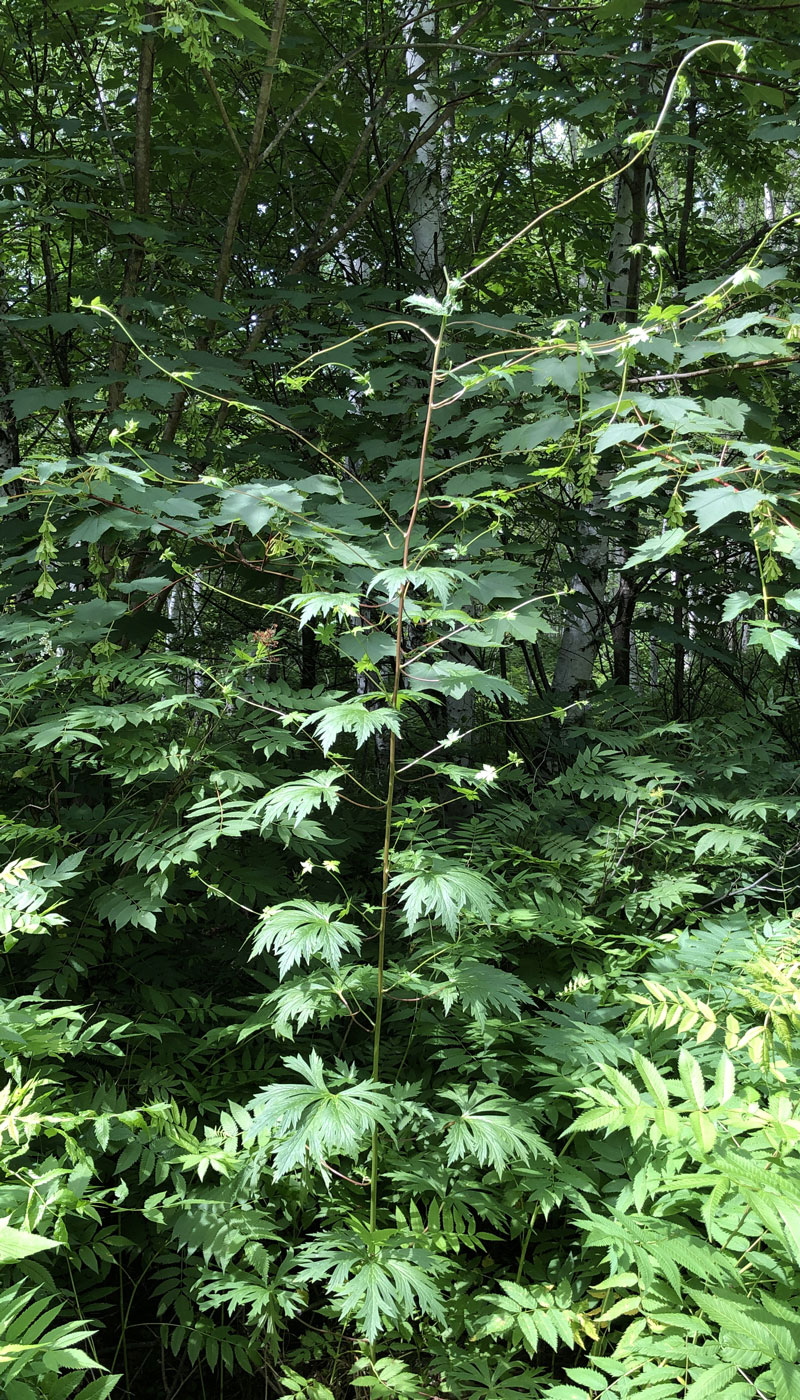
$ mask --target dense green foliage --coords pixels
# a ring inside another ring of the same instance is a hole
[[[17,1],[2,13],[5,244],[0,343],[1,932],[6,968],[0,996],[0,1385],[7,1400],[191,1397],[404,1400],[800,1400],[800,918],[798,839],[800,540],[795,190],[799,55],[793,6],[605,3],[411,6],[119,0]]]

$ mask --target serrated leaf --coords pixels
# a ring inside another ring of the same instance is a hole
[[[626,1116],[623,1110],[617,1108],[599,1107],[587,1110],[579,1115],[569,1126],[567,1131],[572,1133],[576,1132],[593,1131],[599,1128],[603,1128],[614,1131],[624,1126],[626,1121]]]
[[[676,552],[682,547],[687,537],[686,532],[678,527],[665,531],[660,535],[644,542],[633,551],[623,566],[625,570],[641,564],[651,563]]]
[[[529,1313],[520,1313],[516,1319],[516,1325],[518,1326],[524,1342],[526,1349],[530,1355],[534,1354],[537,1348],[539,1340],[539,1336],[534,1319]]]
[[[800,1208],[788,1202],[782,1202],[776,1207],[783,1224],[795,1267],[800,1267]]]
[[[443,1299],[436,1279],[447,1267],[446,1262],[431,1250],[417,1244],[371,1244],[360,1229],[349,1234],[340,1231],[319,1233],[301,1252],[302,1263],[297,1275],[301,1281],[328,1278],[333,1304],[340,1318],[354,1318],[371,1344],[381,1332],[422,1313],[442,1323],[444,1319]],[[384,1239],[393,1232],[381,1232]]]
[[[724,1104],[732,1097],[735,1087],[735,1071],[734,1066],[728,1055],[724,1051],[720,1058],[715,1075],[714,1086],[720,1104]]]
[[[437,301],[434,297],[422,294],[414,294],[404,298],[404,304],[412,308],[440,318],[448,314],[447,309],[441,302]]]
[[[724,1392],[726,1386],[738,1376],[738,1369],[731,1364],[722,1362],[713,1365],[702,1371],[700,1375],[690,1384],[685,1393],[683,1400],[714,1400]]]
[[[770,1362],[769,1371],[775,1387],[775,1394],[776,1400],[800,1400],[800,1367],[779,1358],[775,1358]]]
[[[608,425],[600,434],[595,443],[595,452],[600,453],[611,447],[624,443],[630,443],[638,440],[649,430],[650,425],[637,422],[619,422]]]
[[[91,1381],[74,1396],[74,1400],[107,1400],[111,1396],[122,1378],[122,1374],[118,1373],[96,1378]]]
[[[369,709],[366,701],[350,700],[310,714],[303,722],[302,727],[314,727],[315,735],[326,755],[341,734],[353,734],[358,748],[371,736],[387,729],[396,735],[400,734],[400,717],[396,709],[381,705]]]
[[[471,692],[490,696],[503,695],[520,702],[522,696],[515,686],[502,677],[489,674],[478,667],[456,662],[443,661],[432,664],[413,662],[408,664],[405,670],[411,689],[440,692],[458,699]]]
[[[248,1138],[254,1138],[267,1129],[278,1144],[273,1150],[274,1175],[276,1179],[305,1164],[307,1156],[316,1164],[324,1168],[325,1159],[345,1152],[351,1159],[357,1156],[373,1126],[378,1124],[390,1132],[394,1108],[391,1099],[383,1092],[384,1086],[370,1079],[335,1090],[328,1087],[328,1074],[318,1053],[312,1050],[308,1061],[294,1055],[284,1061],[285,1065],[299,1074],[305,1082],[288,1084],[274,1084],[254,1097],[248,1107],[253,1116],[253,1123]]]
[[[654,1064],[636,1051],[633,1057],[637,1068],[644,1082],[659,1106],[666,1108],[669,1104],[669,1093],[666,1083]]]
[[[320,616],[324,617],[335,616],[348,620],[357,619],[359,615],[360,597],[358,593],[342,592],[310,592],[291,596],[287,600],[288,605],[299,610],[300,626],[305,626],[312,618]]]
[[[697,1109],[703,1109],[705,1105],[705,1090],[702,1072],[697,1060],[685,1048],[681,1048],[679,1055],[679,1075],[689,1102]]]
[[[403,589],[407,589],[412,593],[424,588],[432,593],[442,606],[446,605],[457,583],[465,578],[463,571],[453,569],[420,567],[415,569],[392,568],[383,570],[373,576],[367,588],[368,595],[376,588],[384,591],[389,601],[395,600]]]
[[[332,904],[316,904],[303,900],[295,900],[267,910],[252,936],[253,948],[252,957],[266,951],[273,953],[279,958],[279,974],[282,979],[291,968],[300,963],[319,958],[334,969],[338,968],[345,952],[359,950],[362,933],[355,925],[343,921],[337,917],[341,911]]]
[[[731,514],[751,513],[765,498],[764,493],[753,488],[737,488],[731,485],[721,485],[690,492],[687,496],[687,507],[695,514],[700,531],[704,532]]]
[[[454,966],[451,973],[451,984],[460,1004],[480,1025],[484,1025],[491,1007],[519,1018],[523,1004],[532,999],[529,988],[519,978],[496,967],[469,959],[465,959]]]
[[[800,648],[800,641],[782,628],[769,627],[763,623],[759,622],[750,624],[749,646],[754,647],[759,647],[772,657],[779,664],[791,650]]]
[[[693,1295],[704,1313],[727,1330],[732,1336],[736,1346],[747,1344],[766,1358],[795,1361],[800,1341],[800,1329],[791,1328],[771,1316],[764,1308],[745,1300],[717,1297],[707,1295]]]
[[[753,606],[761,601],[760,595],[748,593],[743,591],[738,591],[729,595],[725,600],[722,612],[722,622],[732,621]]]
[[[337,783],[338,774],[334,771],[312,772],[305,778],[284,784],[274,789],[261,802],[256,809],[262,818],[262,828],[283,818],[288,818],[296,828],[314,810],[323,803],[332,813],[337,807],[341,790]]]
[[[449,932],[455,933],[462,915],[468,914],[485,923],[499,903],[498,893],[486,878],[468,867],[452,863],[437,869],[418,872],[402,872],[393,876],[389,883],[389,891],[399,891],[407,924],[412,928],[423,915],[441,922]]]
[[[717,1137],[717,1130],[716,1123],[706,1112],[696,1111],[689,1115],[690,1123],[701,1152],[708,1153],[712,1151]]]
[[[572,414],[560,413],[543,418],[503,434],[498,443],[500,453],[533,451],[546,443],[557,443],[574,425]]]
[[[473,1090],[459,1089],[444,1091],[442,1096],[453,1100],[461,1110],[461,1115],[447,1125],[445,1137],[448,1165],[472,1155],[481,1166],[489,1165],[500,1174],[511,1161],[541,1158],[552,1160],[553,1154],[533,1127],[523,1107],[493,1086],[479,1086]]]

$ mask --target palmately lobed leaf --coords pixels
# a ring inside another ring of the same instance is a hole
[[[249,1136],[253,1140],[266,1131],[273,1141],[274,1174],[277,1179],[309,1162],[325,1173],[329,1156],[343,1154],[355,1161],[360,1154],[367,1136],[377,1124],[391,1134],[396,1107],[382,1085],[370,1079],[333,1090],[328,1087],[329,1076],[318,1053],[313,1050],[306,1061],[299,1055],[287,1058],[285,1065],[300,1074],[305,1083],[273,1084],[257,1095],[247,1107],[254,1117]],[[333,1081],[341,1083],[341,1075],[333,1075]]]
[[[337,917],[341,912],[340,907],[329,904],[318,904],[304,900],[294,900],[266,910],[252,935],[253,950],[251,958],[267,951],[278,957],[281,980],[296,964],[319,959],[334,969],[338,968],[345,953],[359,949],[362,933],[356,926]]]
[[[473,1156],[481,1167],[489,1165],[500,1175],[512,1161],[526,1162],[537,1159],[554,1160],[551,1150],[532,1125],[530,1116],[521,1105],[494,1086],[478,1086],[470,1091],[466,1088],[443,1091],[442,1096],[453,1100],[461,1110],[460,1116],[445,1124],[445,1137],[449,1164]]]
[[[386,706],[367,707],[366,701],[352,700],[313,713],[304,720],[304,727],[313,726],[315,735],[322,748],[323,753],[327,754],[337,739],[343,734],[354,734],[358,748],[371,736],[387,730],[399,736],[401,720],[397,710]]]
[[[389,891],[399,891],[406,921],[410,928],[423,916],[442,923],[448,932],[455,933],[462,915],[469,915],[480,921],[488,921],[500,902],[498,893],[490,881],[473,869],[452,863],[441,868],[420,872],[402,872],[390,877]]]

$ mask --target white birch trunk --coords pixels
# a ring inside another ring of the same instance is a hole
[[[418,149],[408,173],[408,202],[413,260],[413,280],[419,292],[440,296],[444,289],[445,237],[444,231],[449,183],[452,170],[452,131],[448,126],[441,137],[427,142]],[[415,45],[415,32],[432,41],[436,34],[437,15],[424,3],[415,3],[407,12],[405,65],[410,78],[430,56],[429,52],[421,52]],[[436,115],[437,103],[431,84],[435,66],[428,61],[424,74],[416,81],[406,100],[406,111],[417,118],[417,130],[431,124]],[[445,698],[446,728],[464,734],[471,730],[475,721],[474,693],[468,692],[457,700],[450,696]],[[454,642],[448,649],[453,659],[464,664],[472,664],[472,657]],[[459,752],[463,761],[471,762],[469,739]]]
[[[567,696],[571,700],[584,698],[591,689],[593,671],[603,628],[603,599],[608,568],[608,539],[601,526],[598,516],[605,487],[584,507],[574,507],[580,512],[575,521],[575,556],[580,561],[570,580],[571,595],[566,604],[570,614],[563,628],[553,679],[553,688],[557,694]]]
[[[442,291],[445,250],[444,239],[444,213],[445,193],[443,185],[440,145],[439,140],[433,139],[423,144],[416,152],[408,172],[408,202],[414,265],[414,281],[422,292],[438,294]],[[423,54],[415,46],[415,32],[433,40],[436,30],[436,15],[425,3],[411,7],[404,31],[406,46],[405,61],[407,74],[411,77],[430,56],[427,52]],[[431,63],[416,82],[406,98],[406,111],[417,119],[417,131],[430,125],[436,116],[437,102],[430,83]]]
[[[634,216],[632,187],[630,181],[623,176],[617,178],[615,193],[615,216],[609,249],[606,277],[607,283],[607,305],[610,310],[617,311],[623,320],[626,307],[628,292],[631,235]]]
[[[771,188],[765,184],[763,188],[763,200],[764,216],[765,222],[770,224],[775,222],[776,218],[776,207],[774,194]]]
[[[186,576],[180,579],[170,591],[165,608],[167,618],[173,625],[175,631],[167,632],[165,644],[167,650],[186,650],[189,639],[197,646],[202,634],[200,607],[202,588],[199,570],[190,577]],[[199,671],[187,670],[185,680],[187,693],[202,693],[204,684],[203,674]]]

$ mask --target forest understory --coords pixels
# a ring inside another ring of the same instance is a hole
[[[794,0],[744,6],[712,0],[362,0],[0,0],[2,236],[0,296],[0,1394],[14,1400],[800,1400],[800,635],[799,9]]]

